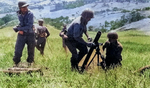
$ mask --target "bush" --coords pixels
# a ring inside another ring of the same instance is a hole
[[[18,17],[13,16],[15,15],[8,14],[2,18],[0,18],[0,26],[5,24],[17,18]]]
[[[96,31],[102,31],[100,32],[104,33],[108,31],[104,26],[99,27],[101,28],[95,28],[94,30],[93,26],[90,26],[88,27],[92,29],[92,30],[89,29],[89,31],[94,31],[98,32]]]
[[[102,28],[99,30],[103,33],[104,33],[108,31],[103,25]]]
[[[145,17],[140,14],[139,12],[134,11],[130,13],[128,17],[124,15],[120,17],[122,18],[120,20],[112,21],[110,22],[110,26],[111,26],[110,30],[114,30],[115,29],[123,26],[127,23],[129,23],[133,22],[138,21],[145,18]]]
[[[150,15],[147,17],[150,18]]]
[[[114,6],[113,11],[116,11],[121,10],[119,8],[115,7]]]
[[[125,10],[125,9],[121,11],[122,13],[131,12],[129,10]]]
[[[142,16],[139,12],[137,12],[134,11],[130,13],[129,23],[133,22],[138,21],[145,18],[146,17]]]
[[[75,0],[77,1],[69,4],[67,4],[63,7],[66,9],[70,9],[82,6],[84,5],[84,1],[82,0]]]
[[[88,29],[89,31],[93,31],[94,30],[93,26],[89,26]]]
[[[141,9],[136,9],[136,11],[141,11]]]
[[[146,7],[142,10],[150,10],[150,7]]]
[[[0,26],[4,24],[6,23],[4,21],[0,19]]]

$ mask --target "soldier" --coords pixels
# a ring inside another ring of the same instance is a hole
[[[67,47],[65,43],[65,39],[64,36],[66,33],[67,32],[66,27],[68,25],[64,24],[63,27],[62,31],[59,33],[59,36],[62,37],[62,44],[64,45],[62,45],[66,52],[67,52]]]
[[[19,25],[13,28],[15,32],[18,32],[17,40],[16,42],[14,55],[13,60],[15,65],[13,66],[18,66],[20,61],[21,61],[22,52],[25,45],[26,44],[27,44],[28,54],[27,61],[29,66],[30,65],[31,65],[32,62],[34,62],[34,49],[35,45],[34,32],[32,28],[33,26],[34,21],[33,18],[33,14],[32,12],[28,10],[28,6],[29,6],[26,2],[22,1],[18,2],[19,11],[17,11],[19,22],[20,22]]]
[[[105,58],[106,69],[111,68],[113,68],[117,66],[121,66],[122,64],[121,65],[122,58],[121,53],[123,49],[121,43],[117,41],[118,37],[118,34],[114,32],[112,33],[108,33],[107,36],[109,40],[105,42],[104,46],[103,47],[103,52],[106,48],[106,60]]]
[[[44,26],[43,25],[44,22],[43,19],[39,19],[38,22],[39,26],[35,29],[37,29],[37,35],[36,40],[37,38],[36,47],[40,52],[42,56],[43,54],[44,56],[44,48],[46,43],[46,39],[50,34],[47,28]]]
[[[91,20],[91,17],[92,19],[94,15],[92,11],[88,10],[86,10],[82,12],[81,16],[74,20],[70,25],[67,32],[67,37],[65,34],[64,36],[66,44],[72,54],[71,61],[71,66],[72,70],[77,69],[78,71],[78,64],[85,54],[87,54],[88,50],[87,51],[87,46],[91,47],[94,44],[92,43],[88,43],[84,41],[82,37],[83,33],[87,36],[88,39],[91,39],[87,33],[87,29],[86,27],[87,23]],[[79,53],[77,53],[77,48],[79,51]]]

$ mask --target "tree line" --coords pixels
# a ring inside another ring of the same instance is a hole
[[[10,14],[6,14],[4,17],[0,18],[0,26],[1,26],[17,18],[16,16]]]

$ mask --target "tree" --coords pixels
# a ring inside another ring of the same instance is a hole
[[[94,31],[93,26],[90,26],[88,27],[89,31],[93,31],[93,29]]]
[[[0,26],[4,24],[4,21],[0,19]]]
[[[4,23],[10,22],[9,21],[13,20],[12,15],[7,14],[6,16],[1,19],[5,22]]]

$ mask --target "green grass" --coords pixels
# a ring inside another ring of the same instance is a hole
[[[142,75],[138,75],[140,74],[138,73],[133,74],[133,72],[139,69],[139,68],[150,64],[150,45],[150,40],[149,42],[150,37],[141,32],[132,30],[130,31],[118,32],[119,38],[118,40],[122,43],[123,47],[123,50],[122,55],[123,59],[122,64],[124,65],[120,68],[116,68],[118,69],[111,70],[105,73],[102,69],[95,68],[94,70],[90,71],[86,71],[82,74],[78,74],[80,73],[73,71],[73,73],[70,69],[70,60],[71,54],[69,53],[66,54],[63,48],[62,47],[62,41],[60,37],[59,36],[59,31],[48,25],[47,26],[51,34],[49,38],[48,36],[47,43],[45,49],[45,55],[42,57],[37,49],[35,49],[35,66],[37,67],[41,67],[44,74],[42,77],[39,73],[32,73],[32,76],[31,76],[27,74],[14,75],[10,76],[1,72],[0,73],[0,88],[150,88],[150,71],[144,71],[146,72]],[[12,60],[14,53],[14,48],[17,36],[17,35],[12,29],[12,27],[7,27],[0,30],[0,63],[0,69],[3,70],[13,66],[13,60]],[[27,50],[25,47],[23,53],[22,59],[21,57],[22,62],[26,62],[27,54]],[[105,43],[103,42],[107,41],[106,33],[103,33],[99,41],[101,43]],[[90,32],[89,35],[94,39],[96,32]],[[85,35],[84,38],[86,38]]]

